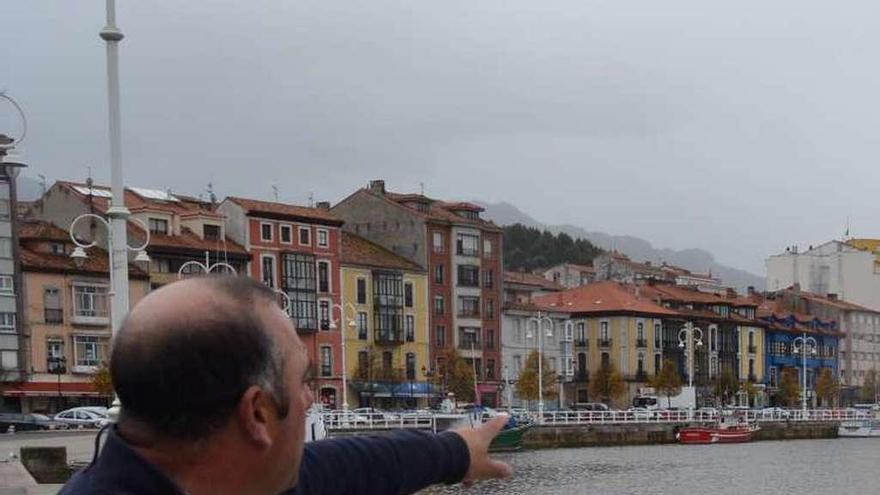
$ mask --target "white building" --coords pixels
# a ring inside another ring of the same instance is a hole
[[[831,241],[800,253],[796,247],[787,249],[784,253],[770,256],[766,262],[767,267],[766,290],[773,292],[799,285],[802,290],[816,294],[835,294],[839,299],[854,303],[876,310],[880,310],[880,264],[875,254],[867,250],[858,249],[845,242],[837,241]]]
[[[549,268],[543,272],[545,278],[568,289],[580,287],[593,282],[595,278],[595,273],[593,267],[569,263],[562,263]]]

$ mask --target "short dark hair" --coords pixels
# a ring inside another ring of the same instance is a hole
[[[289,402],[284,379],[284,355],[255,309],[259,301],[276,301],[275,294],[265,286],[242,275],[200,278],[203,289],[218,295],[211,307],[200,308],[193,316],[172,324],[160,317],[153,321],[140,315],[136,319],[126,318],[114,343],[110,363],[111,380],[122,404],[120,421],[131,419],[144,425],[157,435],[184,440],[204,439],[225,423],[234,412],[244,392],[252,385],[260,385],[273,396],[281,418],[287,416]],[[151,337],[139,338],[138,332],[151,332]]]

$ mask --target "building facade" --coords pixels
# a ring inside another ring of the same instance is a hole
[[[24,283],[20,291],[24,305],[23,326],[28,342],[25,365],[28,373],[26,381],[4,388],[4,399],[22,412],[53,413],[65,408],[83,405],[108,405],[113,396],[97,389],[93,380],[95,373],[108,362],[111,333],[109,291],[108,253],[98,248],[88,249],[88,258],[79,263],[70,258],[73,246],[68,232],[47,222],[25,220],[19,229],[20,249]],[[132,307],[149,292],[149,280],[147,272],[131,264],[129,271],[130,282],[129,293]]]
[[[429,281],[431,373],[438,373],[445,366],[447,352],[457,352],[476,370],[481,401],[488,405],[497,405],[500,380],[500,349],[502,286],[502,246],[501,229],[480,217],[481,207],[472,204],[440,201],[420,194],[398,194],[386,190],[384,181],[378,180],[350,195],[333,207],[332,212],[345,222],[345,229],[368,239],[425,268]]]
[[[347,397],[351,407],[376,407],[387,409],[426,407],[431,396],[432,388],[426,375],[429,368],[429,352],[428,279],[423,268],[381,246],[349,232],[341,232],[341,247],[342,308],[336,308],[334,316],[345,340],[346,369],[348,385]]]
[[[545,278],[568,289],[575,288],[592,283],[595,277],[594,267],[569,263],[562,263],[544,270],[543,274]]]
[[[287,309],[306,348],[313,368],[314,384],[317,399],[327,408],[335,409],[341,406],[341,367],[340,328],[332,323],[333,308],[341,303],[340,239],[342,222],[329,211],[329,204],[318,207],[307,207],[235,197],[230,197],[223,200],[216,211],[224,216],[227,235],[235,242],[247,248],[252,260],[247,269],[247,274],[279,292],[280,303]]]

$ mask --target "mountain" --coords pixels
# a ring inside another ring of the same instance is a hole
[[[717,262],[711,253],[701,249],[691,249],[677,250],[654,247],[649,241],[633,236],[615,236],[600,232],[592,232],[578,226],[566,224],[556,225],[545,224],[523,212],[513,205],[505,202],[490,204],[473,201],[486,209],[482,216],[500,225],[510,225],[518,223],[528,226],[545,229],[555,234],[564,232],[574,238],[585,239],[605,250],[615,249],[636,261],[650,261],[658,264],[663,262],[682,267],[695,272],[704,273],[711,271],[712,275],[721,279],[724,284],[744,292],[749,285],[760,290],[764,288],[764,279],[747,271],[727,266]]]

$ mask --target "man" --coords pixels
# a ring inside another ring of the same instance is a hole
[[[60,493],[65,494],[247,494],[272,495],[289,490],[288,494],[408,494],[432,484],[466,482],[508,476],[510,467],[487,456],[488,445],[505,421],[501,417],[478,428],[437,434],[404,431],[386,437],[333,439],[304,444],[306,413],[314,399],[309,383],[307,355],[289,318],[278,308],[273,291],[245,277],[192,279],[172,284],[150,294],[128,315],[113,345],[109,371],[123,407],[117,424],[109,430],[105,445],[90,466],[75,475]]]

